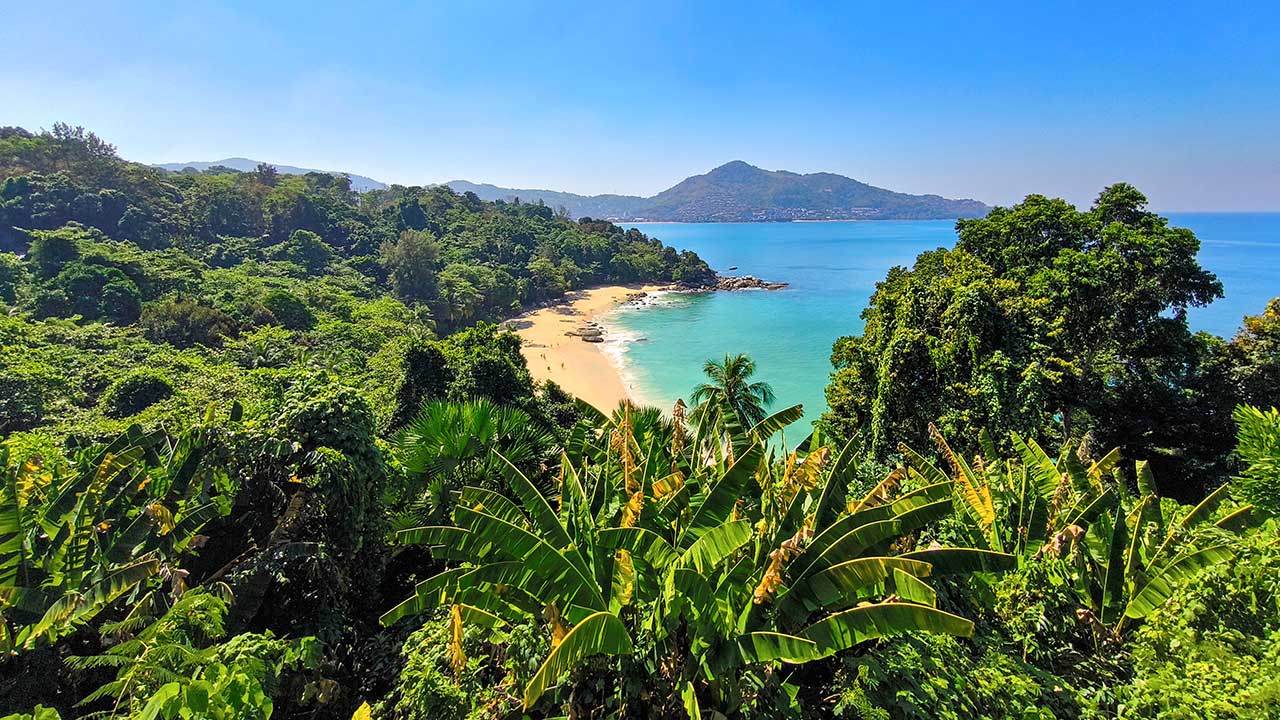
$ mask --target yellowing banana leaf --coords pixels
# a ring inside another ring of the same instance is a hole
[[[565,673],[582,663],[587,658],[598,655],[618,655],[629,654],[632,650],[632,643],[625,627],[616,615],[602,611],[589,616],[574,626],[548,656],[525,689],[523,706],[526,711]]]
[[[926,631],[968,637],[972,635],[974,626],[971,621],[930,607],[909,603],[890,602],[853,608],[830,616],[809,626],[802,632],[802,636],[815,642],[822,657],[826,656],[869,640],[893,636],[916,631]]]
[[[683,686],[681,690],[681,697],[684,708],[688,716],[689,720],[701,720],[701,713],[698,705],[695,688],[691,681],[687,681]]]
[[[1251,525],[1253,505],[1246,505],[1232,512],[1215,523],[1216,527],[1232,532],[1239,532]]]

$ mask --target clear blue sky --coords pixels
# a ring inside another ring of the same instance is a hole
[[[162,3],[9,2],[0,27],[6,70],[0,88],[0,123],[44,128],[59,120],[87,126],[117,145],[126,158],[149,162],[209,160],[238,155],[285,164],[344,170],[409,185],[463,178],[509,186],[649,194],[735,158],[771,169],[837,172],[892,189],[968,197],[1005,205],[1035,191],[1086,204],[1104,183],[1133,181],[1163,210],[1280,210],[1280,3],[1055,3],[1052,10],[1033,2],[733,3],[648,2],[631,4],[527,2],[369,3],[255,2],[215,4],[167,1]]]

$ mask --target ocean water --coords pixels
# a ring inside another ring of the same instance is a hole
[[[701,381],[704,361],[740,351],[750,354],[757,364],[757,377],[770,383],[778,396],[773,409],[803,403],[806,417],[791,428],[788,443],[798,442],[825,408],[824,392],[831,370],[829,359],[833,341],[844,335],[861,333],[861,313],[876,285],[894,265],[910,266],[919,252],[955,244],[953,221],[874,221],[868,222],[726,224],[635,224],[644,232],[678,248],[694,250],[722,274],[749,275],[791,283],[785,290],[699,294],[664,294],[639,307],[623,306],[604,318],[612,333],[603,349],[614,358],[635,398],[668,409]],[[1172,224],[1193,229],[1201,240],[1200,263],[1221,279],[1226,297],[1190,313],[1192,327],[1228,337],[1234,333],[1243,315],[1259,313],[1270,298],[1280,295],[1280,215],[1276,214],[1170,214]]]

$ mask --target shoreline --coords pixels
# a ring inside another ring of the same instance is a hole
[[[644,284],[602,286],[571,292],[555,304],[525,312],[503,323],[521,338],[521,351],[534,378],[539,381],[552,381],[570,394],[580,398],[607,414],[625,399],[636,400],[634,390],[626,386],[622,370],[611,356],[603,350],[602,343],[589,343],[576,336],[565,334],[599,318],[627,300],[628,296],[642,292],[648,293],[668,289],[667,285]]]
[[[831,219],[796,219],[782,220],[682,221],[631,220],[607,219],[607,221],[625,227],[629,225],[708,225],[712,224],[725,225],[754,225],[800,223],[850,223],[873,222],[936,222],[943,221],[954,222],[960,219],[981,219],[965,217],[965,218],[861,218]],[[1246,214],[1280,214],[1280,211],[1260,211],[1255,213],[1243,213]]]

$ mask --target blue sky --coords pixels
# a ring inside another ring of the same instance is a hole
[[[410,185],[462,178],[509,186],[649,194],[735,158],[771,169],[839,172],[880,186],[1009,204],[1034,191],[1087,203],[1109,181],[1133,181],[1163,210],[1280,210],[1280,5],[1273,3],[1059,3],[1048,9],[1037,3],[646,3],[458,2],[443,3],[181,2],[158,3],[13,3],[0,26],[6,69],[0,88],[0,123],[44,128],[59,120],[87,126],[117,145],[126,158],[149,162],[209,160],[236,155],[294,165],[339,169]]]

